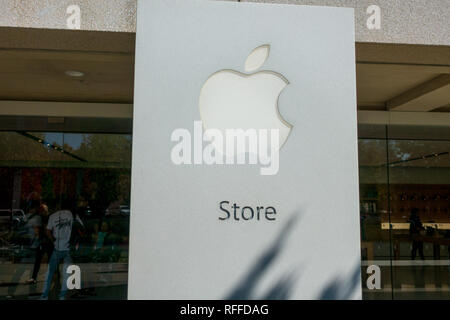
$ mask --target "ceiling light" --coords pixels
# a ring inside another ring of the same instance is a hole
[[[84,73],[80,71],[72,70],[69,70],[65,71],[65,73],[67,76],[74,77],[80,77],[84,76]]]

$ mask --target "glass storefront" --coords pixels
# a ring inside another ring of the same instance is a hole
[[[359,153],[361,240],[362,254],[363,298],[370,299],[449,299],[450,271],[450,127],[401,126],[393,125],[385,126],[359,125]],[[367,290],[365,283],[368,276],[366,272],[368,265],[378,265],[381,270],[381,290]]]
[[[70,239],[70,261],[81,268],[81,289],[68,290],[68,299],[125,299],[127,295],[129,222],[130,206],[131,131],[116,133],[111,129],[99,132],[11,131],[0,131],[0,297],[12,299],[38,299],[44,289],[51,248],[43,239],[42,233],[51,214],[67,208],[67,203],[71,203],[70,209],[82,220],[83,227],[76,239]],[[359,160],[363,299],[449,299],[450,293],[450,127],[359,125]],[[370,290],[366,288],[367,267],[374,264],[381,268],[381,289]],[[61,289],[62,275],[60,270],[53,276],[49,299],[57,298]]]
[[[72,230],[69,242],[71,263],[80,267],[81,273],[81,290],[68,290],[67,299],[126,299],[128,267],[128,248],[130,201],[131,134],[7,131],[0,133],[0,281],[0,297],[18,299],[39,298],[44,289],[49,260],[53,247],[46,238],[45,230],[51,214],[68,208],[83,222],[77,230]],[[55,273],[49,295],[50,299],[57,298],[62,277],[62,271]]]

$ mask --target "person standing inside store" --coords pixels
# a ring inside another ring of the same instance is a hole
[[[47,301],[54,273],[58,268],[61,262],[63,262],[63,268],[62,272],[63,276],[61,290],[59,296],[59,300],[64,300],[67,292],[67,283],[68,275],[66,271],[68,266],[72,263],[70,254],[71,240],[81,232],[81,230],[84,226],[78,215],[73,215],[74,207],[71,200],[63,200],[60,210],[52,214],[49,218],[46,230],[48,237],[52,240],[54,247],[48,266],[44,288],[41,299]]]
[[[420,212],[417,208],[413,208],[412,207],[409,221],[410,225],[409,229],[409,233],[412,239],[412,241],[411,260],[415,260],[416,255],[418,250],[421,259],[425,261],[423,250],[423,241],[418,240],[417,237],[419,237],[424,229],[418,213]]]

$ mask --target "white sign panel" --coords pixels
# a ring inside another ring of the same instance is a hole
[[[134,114],[129,280],[129,299],[361,299],[356,101],[353,9],[342,8],[189,0],[138,1]]]

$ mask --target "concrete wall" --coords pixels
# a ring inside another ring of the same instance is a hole
[[[356,42],[396,43],[407,44],[440,45],[450,45],[450,0],[444,0],[246,0],[251,2],[286,3],[290,4],[309,5],[343,6],[355,8],[356,28]],[[67,8],[71,5],[79,5],[81,12],[80,30],[127,32],[135,33],[136,6],[136,0],[0,0],[0,26],[38,28],[67,29],[67,19],[72,15],[67,13]],[[374,13],[367,13],[367,8],[372,5],[377,5],[380,9],[381,22],[380,29],[369,29],[366,22]],[[299,32],[302,30],[292,30],[292,32]]]

